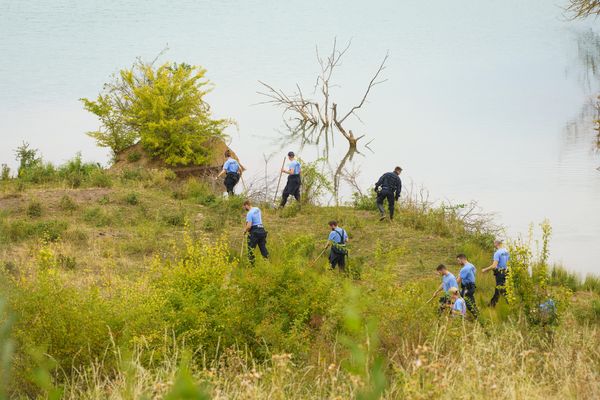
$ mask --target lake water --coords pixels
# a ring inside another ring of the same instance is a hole
[[[484,210],[495,213],[512,235],[527,231],[528,224],[548,218],[553,228],[552,259],[582,273],[599,273],[600,209],[600,157],[594,149],[594,136],[589,115],[578,118],[594,94],[595,82],[578,58],[578,38],[599,24],[593,20],[574,22],[564,18],[560,1],[536,0],[478,1],[313,1],[182,1],[0,0],[0,161],[14,166],[14,150],[24,139],[40,150],[48,161],[62,162],[81,150],[85,159],[106,162],[109,156],[82,133],[98,128],[95,119],[83,110],[77,98],[95,96],[112,73],[131,64],[137,55],[150,60],[168,44],[165,59],[203,65],[216,86],[209,99],[216,115],[237,119],[240,132],[232,130],[232,146],[247,166],[260,175],[264,169],[263,154],[274,154],[270,166],[278,170],[282,155],[273,141],[282,124],[279,109],[258,105],[259,79],[291,91],[296,83],[311,89],[318,69],[315,59],[315,44],[326,50],[337,35],[339,42],[354,41],[336,80],[339,85],[334,95],[341,109],[354,105],[384,54],[389,50],[390,58],[384,76],[389,81],[375,88],[360,115],[363,123],[355,120],[347,125],[357,133],[366,134],[374,153],[356,158],[364,185],[372,184],[381,173],[401,164],[405,183],[428,188],[432,198],[460,203],[477,200]],[[307,148],[301,156],[309,161],[317,156]]]

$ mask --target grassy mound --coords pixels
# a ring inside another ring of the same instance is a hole
[[[332,398],[442,398],[452,394],[461,398],[599,398],[600,301],[596,292],[586,290],[570,276],[549,275],[551,293],[567,293],[560,307],[560,318],[551,324],[533,324],[517,301],[510,305],[503,301],[495,310],[484,307],[493,292],[492,276],[479,274],[477,299],[483,314],[478,322],[438,317],[435,304],[425,303],[440,281],[433,271],[438,263],[446,263],[457,273],[454,256],[463,251],[478,268],[490,265],[492,236],[484,230],[468,229],[453,210],[427,208],[404,202],[394,223],[380,222],[366,201],[354,207],[290,207],[282,211],[263,209],[271,259],[250,267],[240,253],[243,247],[241,198],[222,199],[209,184],[196,179],[176,180],[171,172],[140,169],[94,173],[94,179],[85,176],[76,190],[65,181],[27,182],[12,180],[0,183],[0,297],[6,300],[0,315],[0,396],[80,399],[131,398],[313,399]],[[329,219],[336,219],[350,234],[349,277],[330,270],[324,257],[312,264],[326,242]],[[594,289],[592,279],[585,288]]]

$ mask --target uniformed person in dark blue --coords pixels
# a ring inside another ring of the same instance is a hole
[[[346,260],[348,253],[346,246],[348,240],[348,236],[346,231],[338,226],[337,221],[333,220],[328,223],[331,231],[328,237],[328,246],[331,246],[329,258],[332,270],[338,265],[340,271],[345,272]]]
[[[234,159],[231,155],[231,151],[227,150],[224,155],[227,159],[225,162],[221,171],[216,178],[217,179],[226,173],[226,176],[224,182],[227,192],[229,196],[234,196],[234,188],[240,180],[241,174],[244,170],[237,160]]]
[[[402,184],[399,176],[402,170],[403,169],[397,166],[392,173],[390,172],[383,174],[375,185],[375,190],[377,193],[376,203],[381,215],[380,220],[381,221],[385,220],[385,210],[383,204],[384,200],[387,199],[390,217],[392,220],[394,215],[395,202],[398,201],[401,192]]]
[[[251,264],[253,265],[255,260],[254,251],[257,246],[258,246],[263,258],[267,259],[269,255],[266,245],[267,232],[264,228],[260,209],[257,207],[252,207],[251,202],[247,199],[243,204],[244,209],[247,211],[244,233],[248,235],[247,243],[248,245],[248,257]]]
[[[289,196],[293,195],[298,202],[300,202],[301,173],[301,166],[299,162],[295,160],[295,156],[294,152],[289,151],[288,156],[290,162],[287,169],[283,168],[280,172],[288,174],[288,178],[287,183],[283,191],[282,198],[280,206],[283,208],[286,204]]]

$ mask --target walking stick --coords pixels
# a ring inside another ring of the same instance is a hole
[[[242,183],[244,190],[244,192],[248,193],[246,192],[248,192],[247,187],[244,180],[242,175],[240,175],[240,179]]]
[[[282,171],[285,165],[285,163],[286,157],[284,157],[281,168],[276,191],[275,193],[275,197],[274,198],[273,203],[276,203],[277,196],[278,194],[282,176],[283,175],[283,171]]]
[[[325,247],[323,250],[318,256],[309,266],[309,268],[313,267],[320,258],[325,252],[328,248],[329,247]]]

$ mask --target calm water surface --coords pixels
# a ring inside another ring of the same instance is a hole
[[[60,163],[81,149],[85,159],[107,162],[107,154],[82,133],[97,128],[95,119],[82,110],[77,98],[95,96],[111,73],[131,64],[136,56],[151,59],[168,44],[166,59],[204,65],[217,88],[209,97],[216,114],[237,119],[240,131],[232,131],[232,144],[243,160],[259,176],[263,168],[263,157],[279,150],[273,143],[281,124],[280,111],[266,106],[252,106],[258,102],[258,78],[291,90],[296,82],[312,88],[316,66],[314,55],[315,44],[327,49],[335,35],[341,42],[353,38],[353,45],[336,80],[340,85],[335,96],[342,109],[355,103],[381,57],[389,50],[391,56],[385,76],[389,81],[377,87],[361,114],[364,124],[353,120],[349,128],[368,135],[374,153],[355,159],[361,166],[361,181],[366,185],[398,163],[405,168],[404,180],[429,189],[433,199],[467,202],[476,199],[485,210],[495,213],[512,235],[527,231],[528,224],[548,218],[553,226],[552,258],[578,271],[600,273],[597,254],[600,237],[600,164],[589,119],[579,117],[594,93],[595,77],[590,78],[578,57],[577,38],[595,28],[598,22],[566,22],[558,3],[546,0],[468,1],[314,1],[134,1],[0,0],[0,161],[14,165],[13,149],[25,139],[41,150],[46,159]],[[316,154],[306,148],[303,158],[314,159]],[[277,169],[281,155],[273,156],[272,168]]]

